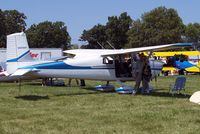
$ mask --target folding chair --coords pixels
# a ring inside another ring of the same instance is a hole
[[[179,94],[181,90],[184,90],[184,96],[185,94],[185,88],[186,78],[184,77],[177,77],[175,83],[176,84],[171,84],[170,87],[169,92],[173,94],[171,95],[174,95],[174,93],[178,93]]]

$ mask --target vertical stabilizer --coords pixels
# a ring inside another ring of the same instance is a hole
[[[18,62],[24,62],[33,60],[31,56],[27,40],[26,35],[24,32],[20,32],[22,33],[17,33],[11,34],[7,36],[7,71],[9,74],[14,72],[19,66]]]

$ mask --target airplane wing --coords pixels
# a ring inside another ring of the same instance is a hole
[[[105,53],[100,56],[104,56],[102,57],[106,56],[110,56],[122,54],[135,53],[139,52],[152,51],[157,51],[170,49],[174,48],[183,47],[191,47],[192,45],[192,43],[176,43],[174,44],[161,45],[155,46],[150,46],[146,47],[134,48],[127,49],[115,50]]]
[[[10,75],[11,76],[20,76],[24,75],[28,73],[35,72],[39,71],[35,69],[17,69],[19,70],[15,70],[17,71]]]

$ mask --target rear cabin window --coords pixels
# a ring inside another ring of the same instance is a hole
[[[1,65],[0,67],[0,72],[4,71],[3,70],[3,67]]]

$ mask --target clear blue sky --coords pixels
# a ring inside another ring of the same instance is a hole
[[[159,6],[164,6],[168,8],[173,8],[177,10],[179,15],[182,19],[185,24],[196,22],[200,23],[200,1],[198,0],[138,0],[0,0],[0,9],[5,10],[10,10],[15,9],[19,11],[24,13],[27,17],[26,24],[27,22],[27,29],[31,24],[37,23],[48,20],[51,21],[61,21],[65,22],[66,26],[68,27],[68,31],[72,39],[72,43],[84,44],[83,42],[79,42],[78,40],[82,33],[84,29],[90,29],[95,25],[99,23],[104,25],[107,21],[108,16],[112,16],[115,15],[119,16],[122,12],[126,12],[133,18],[131,19],[136,19],[140,18],[143,13],[151,10]]]

